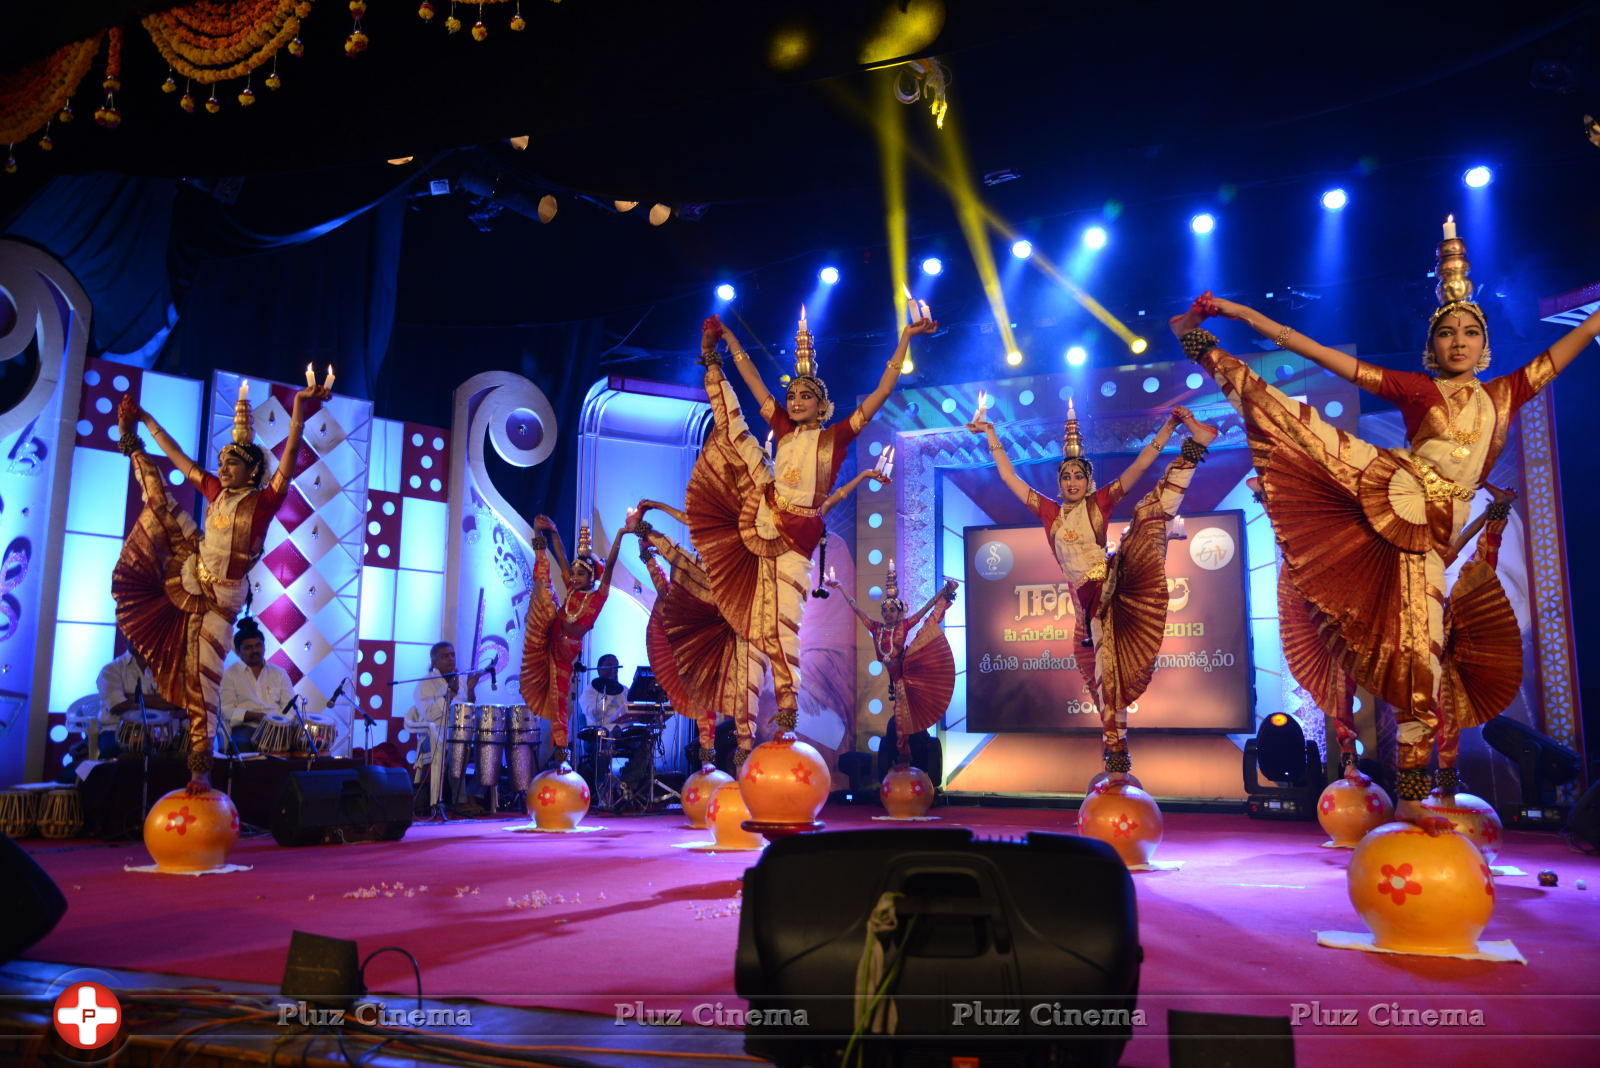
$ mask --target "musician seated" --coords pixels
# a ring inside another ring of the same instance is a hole
[[[97,677],[97,690],[102,705],[98,718],[100,737],[99,749],[102,758],[111,758],[119,755],[118,727],[126,719],[139,717],[139,695],[142,691],[146,718],[152,723],[166,722],[179,710],[160,696],[148,665],[130,648],[104,666]]]
[[[479,678],[487,672],[458,673],[456,652],[452,642],[439,641],[430,648],[430,669],[433,674],[417,685],[414,700],[414,719],[419,726],[430,725],[437,731],[442,731],[448,720],[450,706],[462,700],[470,704],[476,704],[476,686]],[[465,698],[460,697],[464,687]]]
[[[579,703],[587,725],[612,730],[627,711],[627,691],[618,679],[620,665],[617,657],[612,654],[603,654],[596,663],[595,678],[582,689]]]
[[[223,673],[220,707],[224,722],[235,744],[242,753],[256,751],[254,736],[263,718],[270,714],[281,713],[294,698],[293,684],[285,670],[266,661],[264,636],[253,617],[245,617],[238,623],[233,641],[239,660],[229,665]],[[219,739],[218,745],[226,751],[226,744]]]

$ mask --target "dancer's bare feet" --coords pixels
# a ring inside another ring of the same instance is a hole
[[[185,788],[185,795],[192,797],[201,795],[210,791],[212,787],[208,772],[194,772]]]

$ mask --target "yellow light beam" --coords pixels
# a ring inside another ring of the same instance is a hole
[[[957,203],[959,214],[962,195],[958,175],[963,176],[968,189],[967,198],[978,210],[984,223],[1011,242],[1020,236],[1015,229],[984,202],[971,182],[970,167],[946,170],[929,159],[913,145],[906,143],[897,112],[891,125],[888,118],[880,120],[870,115],[862,102],[832,82],[826,84],[840,102],[876,127],[881,141],[888,136],[886,130],[893,128],[903,176],[903,161],[908,159],[945,189]],[[1113,315],[1089,293],[1069,278],[1047,257],[1036,249],[1029,262],[1062,287],[1089,313],[1120,338],[1137,354],[1145,350],[1147,343]],[[942,136],[948,138],[958,136],[952,122],[948,117]],[[903,212],[903,185],[900,194]],[[1010,331],[1008,319],[1004,329]]]
[[[885,219],[892,290],[890,294],[895,336],[905,322],[905,306],[902,295],[908,285],[908,245],[905,179],[905,141],[903,123],[904,108],[895,97],[892,78],[880,78],[878,82],[878,114],[874,125],[877,129],[884,190]]]
[[[970,251],[1008,358],[1017,348],[987,230],[986,211],[979,198],[957,124],[947,117],[946,127],[940,139],[945,165],[943,176],[957,214],[958,221]]]

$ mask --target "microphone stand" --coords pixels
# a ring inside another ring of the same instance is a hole
[[[310,734],[300,713],[300,699],[292,696],[284,710],[287,714],[293,708],[295,721],[299,727],[301,737],[307,748],[307,771],[311,770],[314,761],[319,754],[314,738]]]
[[[235,784],[239,773],[239,765],[242,758],[240,753],[219,707],[215,714],[218,734],[224,738],[224,755],[229,761],[229,788],[222,791],[225,795],[231,796],[231,786]]]
[[[135,696],[139,712],[139,717],[145,732],[142,765],[142,799],[140,819],[141,826],[150,811],[149,791],[150,777],[150,754],[154,741],[150,727],[149,715],[144,696],[141,678],[136,681]]]

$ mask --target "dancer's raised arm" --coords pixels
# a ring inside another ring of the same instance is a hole
[[[198,464],[187,456],[176,442],[147,411],[143,410],[129,394],[124,394],[117,411],[118,423],[124,437],[134,434],[134,422],[143,422],[153,439],[181,475],[192,484],[198,486],[205,472]]]
[[[295,472],[297,454],[302,438],[306,416],[304,405],[310,401],[327,401],[332,396],[330,387],[308,386],[295,393],[289,427],[279,465],[269,482],[278,493],[286,491]]]
[[[767,402],[773,399],[770,391],[762,379],[753,362],[733,332],[714,317],[708,323],[715,321],[720,330],[720,334],[713,336],[709,328],[703,336],[703,348],[708,344],[714,346],[718,337],[727,344],[735,366],[750,392],[759,410],[765,411]]]
[[[857,421],[857,426],[863,426],[874,417],[891,395],[900,378],[912,337],[928,335],[937,331],[938,321],[924,318],[907,324],[902,330],[897,346],[888,362],[877,386],[861,403],[852,417]]]
[[[989,450],[996,462],[997,468],[1003,482],[1025,505],[1029,502],[1032,489],[1016,472],[999,439],[994,424],[987,420],[965,424],[972,433],[986,434]]]
[[[1188,414],[1186,409],[1177,406],[1168,416],[1149,443],[1138,453],[1134,461],[1122,472],[1117,481],[1122,495],[1128,493],[1159,456],[1160,452],[1165,448],[1177,423],[1183,416]]]

